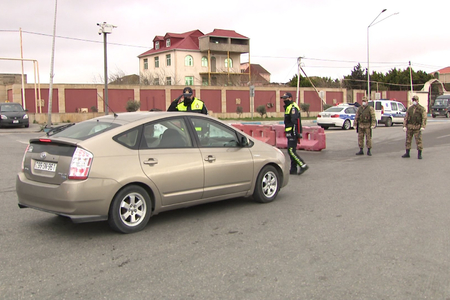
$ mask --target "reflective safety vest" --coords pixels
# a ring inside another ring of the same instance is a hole
[[[190,106],[190,112],[192,112],[201,113],[204,105],[203,101],[200,100],[194,97],[194,98]],[[184,112],[188,111],[188,108],[183,101],[176,106],[176,110]]]
[[[285,114],[285,121],[284,119],[285,125],[285,132],[289,132],[292,131],[296,124],[291,122],[291,120],[289,116],[291,115],[292,108],[295,107],[299,113],[300,111],[300,109],[296,102],[292,102],[291,104],[286,107]]]

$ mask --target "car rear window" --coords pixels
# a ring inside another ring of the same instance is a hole
[[[327,112],[341,112],[343,108],[341,107],[331,107],[326,110],[324,111]]]
[[[120,124],[107,122],[102,122],[95,121],[91,122],[84,122],[78,123],[63,130],[53,135],[53,137],[59,137],[75,139],[80,140],[85,140],[110,130],[117,127],[121,126]]]

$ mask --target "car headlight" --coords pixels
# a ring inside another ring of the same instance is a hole
[[[23,119],[28,119],[28,115],[26,113],[23,117]]]
[[[7,116],[5,115],[1,115],[0,118],[3,119],[7,119]]]

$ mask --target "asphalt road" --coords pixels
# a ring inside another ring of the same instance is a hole
[[[400,126],[375,128],[374,132],[372,157],[354,155],[358,151],[356,131],[327,130],[327,148],[320,152],[299,152],[311,168],[301,176],[292,175],[289,185],[281,191],[276,201],[269,204],[258,204],[249,199],[235,199],[168,212],[152,217],[146,229],[136,234],[124,235],[111,231],[106,222],[75,224],[64,218],[29,209],[19,210],[15,190],[15,180],[28,139],[38,135],[32,128],[27,130],[0,130],[0,206],[2,214],[0,221],[0,299],[264,299],[450,299],[450,229],[448,186],[450,176],[447,165],[450,151],[450,121],[445,119],[430,120],[424,134],[423,160],[417,160],[417,150],[411,150],[412,158],[403,159],[405,134]]]

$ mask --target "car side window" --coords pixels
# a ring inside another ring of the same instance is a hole
[[[397,104],[393,102],[392,104],[391,102],[391,109],[395,111],[398,109],[397,106]]]
[[[200,147],[240,147],[240,145],[237,134],[234,130],[223,125],[212,121],[208,119],[198,118],[193,117],[191,119],[197,135],[200,142]]]
[[[406,109],[403,104],[399,103],[398,105],[400,110],[403,112],[407,111],[406,110]]]
[[[192,141],[184,119],[180,118],[171,118],[145,124],[143,127],[143,132],[140,144],[140,149],[175,148],[185,148],[192,147]]]
[[[356,112],[356,111],[354,107],[350,107],[346,109],[345,112],[345,113],[350,114],[355,114]]]
[[[132,149],[136,148],[139,134],[139,128],[132,128],[134,129],[129,130],[118,135],[114,137],[114,140],[123,145],[127,147]]]

